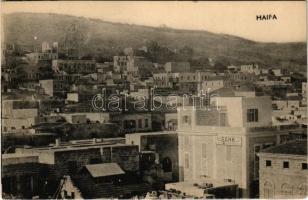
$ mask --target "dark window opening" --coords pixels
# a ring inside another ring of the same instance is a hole
[[[247,112],[247,122],[258,122],[258,109],[248,109]]]
[[[283,168],[289,168],[289,162],[288,161],[284,161],[283,164]]]
[[[134,120],[125,120],[124,123],[124,128],[127,129],[132,129],[136,128],[136,121]]]
[[[266,160],[266,167],[270,167],[272,165],[271,160]]]
[[[145,127],[148,128],[148,119],[145,119]]]
[[[163,159],[162,163],[162,167],[164,172],[172,172],[172,162],[170,158],[168,157],[167,157]]]
[[[142,128],[142,120],[140,118],[138,121],[138,128]]]
[[[302,168],[303,170],[307,170],[307,163],[302,163]]]

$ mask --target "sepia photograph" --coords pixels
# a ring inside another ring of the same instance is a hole
[[[304,199],[308,198],[307,119],[307,1],[2,1],[1,6],[1,190],[1,199]]]

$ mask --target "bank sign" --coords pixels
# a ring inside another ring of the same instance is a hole
[[[242,139],[240,136],[222,135],[224,136],[217,136],[216,139],[216,144],[221,145],[236,145],[240,146],[242,142],[241,138]]]

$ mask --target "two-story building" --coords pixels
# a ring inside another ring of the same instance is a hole
[[[260,179],[259,183],[260,193],[260,198],[265,199],[280,199],[307,198],[308,194],[307,187],[308,176],[307,149],[307,140],[297,140],[266,149],[262,151],[258,154],[260,167],[259,168]]]
[[[24,129],[28,128],[37,123],[37,118],[39,114],[39,105],[38,101],[34,101],[14,100],[5,100],[3,101],[2,102],[2,116],[1,120],[2,124],[2,129],[0,129],[4,132],[12,131],[20,129]]]
[[[248,73],[254,73],[255,75],[259,75],[260,73],[260,69],[258,64],[252,64],[248,65],[241,65],[240,70],[241,68],[241,72]]]
[[[139,70],[142,69],[149,67],[151,67],[153,64],[146,59],[146,58],[138,56],[127,55],[125,56],[114,56],[113,60],[114,62],[114,71],[126,74],[130,74],[134,76],[138,75],[139,74]]]
[[[178,108],[178,126],[179,150],[179,165],[180,181],[188,182],[192,185],[196,183],[200,184],[216,182],[225,182],[227,186],[230,182],[239,186],[239,197],[255,197],[259,194],[257,190],[259,177],[258,171],[259,161],[256,155],[260,150],[279,143],[287,138],[290,132],[299,132],[304,134],[306,130],[303,130],[297,126],[292,127],[286,126],[272,126],[272,105],[270,97],[264,96],[253,97],[237,96],[231,96],[227,97],[215,97],[211,99],[211,107],[194,106]]]
[[[188,62],[167,62],[164,66],[166,72],[172,73],[177,72],[189,72],[190,70],[190,63]]]
[[[96,68],[95,61],[93,60],[71,60],[57,59],[52,61],[52,68],[55,72],[59,72],[64,71],[67,73],[74,73],[87,74],[96,72]]]

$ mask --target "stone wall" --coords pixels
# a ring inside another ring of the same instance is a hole
[[[302,163],[307,163],[307,159],[306,156],[299,156],[293,155],[279,156],[272,154],[267,155],[263,154],[260,157],[260,197],[263,198],[307,198],[307,182],[308,172],[306,168],[306,170],[302,169]],[[284,170],[283,166],[283,162],[288,160],[289,164],[289,168]],[[266,167],[266,160],[271,160],[271,166]]]

